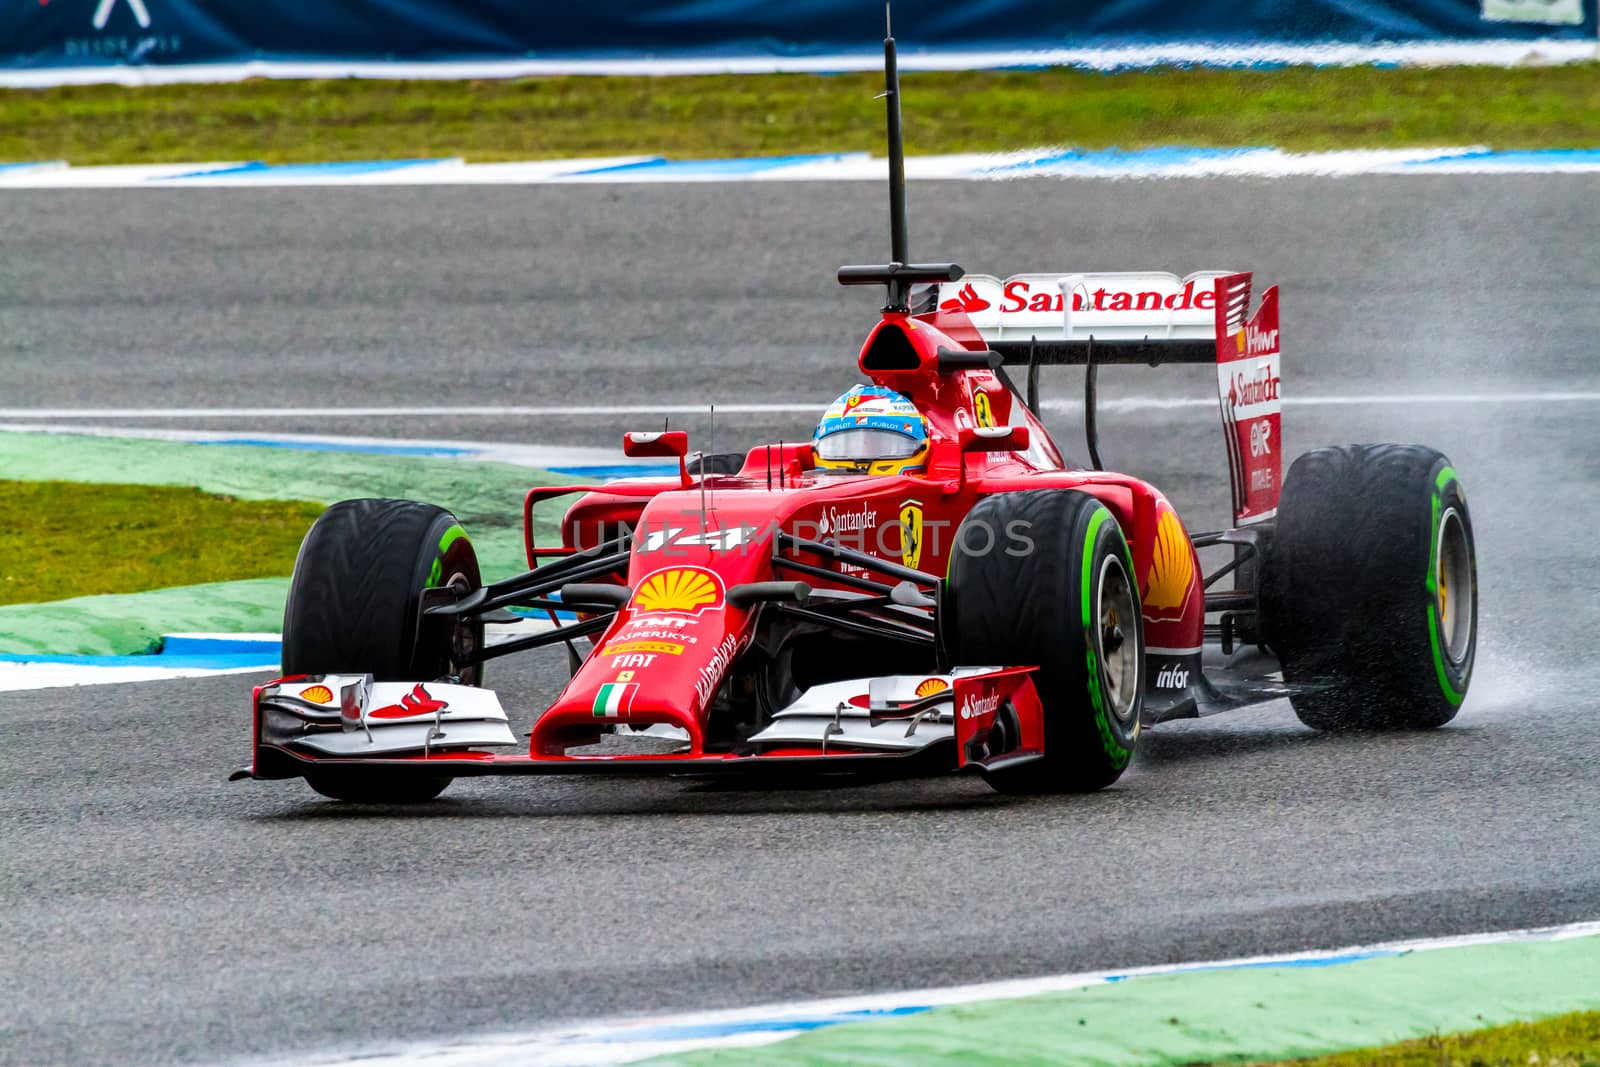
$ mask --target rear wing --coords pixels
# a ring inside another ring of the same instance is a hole
[[[924,319],[957,339],[977,337],[1008,366],[1028,367],[1029,407],[1036,407],[1038,367],[1054,365],[1080,365],[1089,368],[1087,422],[1090,429],[1091,456],[1099,467],[1093,432],[1094,367],[1103,364],[1215,364],[1229,466],[1235,522],[1241,526],[1275,516],[1281,482],[1278,288],[1269,288],[1252,316],[1249,312],[1252,274],[1209,270],[1182,277],[1162,272],[1079,274],[1022,274],[1003,279],[988,275],[968,275],[956,281],[918,287],[912,305]]]

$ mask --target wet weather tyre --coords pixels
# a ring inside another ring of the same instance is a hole
[[[295,566],[285,609],[282,662],[284,674],[372,674],[377,681],[428,681],[450,674],[452,649],[444,641],[418,645],[418,602],[423,589],[453,584],[464,592],[480,587],[481,577],[474,549],[453,514],[432,505],[403,500],[363,499],[338,502],[318,518],[304,539]],[[403,775],[374,768],[346,768],[310,774],[306,777],[313,790],[335,799],[367,803],[413,803],[433,799],[451,782],[447,777]],[[459,674],[465,684],[477,684],[478,666]],[[481,640],[481,632],[472,632],[467,640]]]
[[[1441,726],[1455,716],[1470,684],[1476,645],[1477,587],[1473,530],[1461,483],[1445,455],[1423,446],[1380,444],[1318,449],[1298,457],[1285,479],[1274,536],[1266,555],[1262,581],[1262,634],[1281,660],[1285,682],[1307,688],[1290,698],[1298,717],[1322,731],[1420,729]]]
[[[953,663],[974,666],[1039,665],[1034,680],[1044,715],[1044,759],[987,773],[991,786],[1013,793],[1072,793],[1098,790],[1116,781],[1131,760],[1138,738],[1142,708],[1144,643],[1140,602],[1130,551],[1115,517],[1094,497],[1067,489],[997,494],[979,501],[964,521],[952,551],[940,624],[941,638]]]

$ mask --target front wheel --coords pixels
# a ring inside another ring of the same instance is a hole
[[[388,768],[341,768],[314,770],[306,775],[307,784],[318,794],[334,800],[350,803],[400,805],[425,803],[438,797],[453,781],[452,777],[435,775],[397,776]]]
[[[1478,598],[1473,530],[1461,482],[1445,455],[1423,446],[1384,444],[1317,449],[1296,459],[1285,480],[1275,532],[1265,560],[1262,590],[1263,636],[1281,660],[1285,680],[1299,689],[1290,700],[1302,722],[1321,730],[1433,728],[1453,719],[1470,685],[1475,654]]]
[[[364,499],[338,502],[317,519],[302,544],[291,581],[284,617],[282,667],[285,675],[370,674],[378,681],[428,681],[446,677],[463,684],[478,684],[480,665],[457,669],[453,661],[471,655],[482,641],[481,628],[457,629],[453,638],[418,641],[418,616],[421,593],[428,588],[452,585],[464,594],[482,585],[475,549],[452,514],[432,505],[402,500]],[[397,774],[385,768],[350,767],[315,770],[306,777],[314,791],[334,799],[365,803],[415,803],[433,799],[451,783],[448,777]]]
[[[1044,715],[1044,759],[988,774],[989,783],[1003,792],[1046,793],[1090,792],[1112,784],[1126,768],[1138,740],[1144,688],[1142,610],[1129,549],[1116,519],[1096,498],[1070,489],[1003,493],[980,500],[961,525],[952,557],[939,629],[954,663],[991,666],[1038,665],[1033,677]]]

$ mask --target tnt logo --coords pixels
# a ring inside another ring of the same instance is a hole
[[[1251,455],[1258,458],[1272,453],[1270,438],[1272,428],[1270,423],[1265,421],[1252,422],[1250,434],[1250,445]]]

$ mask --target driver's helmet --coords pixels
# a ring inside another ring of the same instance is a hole
[[[925,470],[929,449],[928,421],[906,396],[878,385],[858,385],[828,407],[813,436],[814,461],[821,472],[884,475]]]

